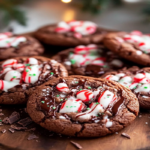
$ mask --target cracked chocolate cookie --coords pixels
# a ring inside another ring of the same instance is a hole
[[[118,56],[112,52],[102,45],[98,45],[92,44],[85,46],[81,45],[74,48],[71,48],[60,52],[51,58],[63,64],[67,69],[69,74],[72,75],[76,74],[77,75],[84,75],[89,76],[98,77],[102,75],[108,71],[121,69],[121,68],[125,67],[129,67],[132,63],[122,59]]]
[[[131,123],[135,119],[138,114],[139,110],[139,105],[138,101],[136,97],[130,90],[119,84],[115,82],[102,79],[95,78],[82,76],[70,76],[65,78],[58,78],[48,82],[39,87],[29,98],[27,105],[27,111],[34,122],[47,129],[58,133],[70,136],[85,137],[95,137],[104,136],[118,131],[122,129]]]
[[[112,33],[108,34],[104,40],[104,44],[107,48],[116,53],[123,58],[127,59],[128,60],[132,61],[138,64],[146,66],[150,66],[150,35],[141,33],[140,31],[134,31],[130,33],[124,32]]]
[[[26,57],[18,57],[11,59],[9,59],[0,63],[0,104],[26,104],[28,95],[34,91],[36,87],[48,81],[58,77],[65,77],[68,75],[67,71],[64,66],[53,60],[43,57],[37,56],[35,56],[30,58]]]
[[[47,44],[59,46],[63,46],[70,47],[68,46],[86,45],[92,43],[96,43],[94,44],[100,43],[105,35],[108,31],[104,29],[97,27],[98,26],[94,23],[89,21],[73,21],[65,22],[63,21],[53,25],[48,25],[43,27],[39,29],[35,32],[35,37],[38,39],[42,42]]]
[[[132,68],[120,70],[121,71],[116,71],[107,73],[102,76],[108,80],[112,80],[117,82],[130,89],[137,97],[139,101],[140,107],[146,109],[150,109],[150,68],[146,67],[148,68],[139,69],[138,67],[132,67]]]
[[[18,35],[13,35],[12,33],[8,32],[4,33],[0,33],[0,58],[1,60],[10,58],[14,57],[25,56],[33,56],[42,54],[44,51],[44,50],[41,44],[34,38],[30,36],[24,35],[16,36]]]

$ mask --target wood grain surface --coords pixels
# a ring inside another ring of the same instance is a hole
[[[139,115],[132,124],[127,127],[119,132],[105,137],[88,139],[84,138],[77,138],[67,137],[59,135],[55,135],[51,136],[51,133],[43,129],[37,125],[33,125],[38,129],[33,133],[38,136],[38,139],[30,140],[30,141],[26,138],[33,132],[21,131],[16,131],[12,133],[8,130],[10,127],[10,125],[4,125],[0,126],[0,150],[76,150],[77,148],[69,142],[72,141],[76,142],[81,145],[83,150],[150,150],[150,112],[141,111]],[[15,110],[19,111],[20,109],[21,108],[26,106],[0,106],[1,109],[2,107],[2,112],[6,115],[0,118],[1,119],[8,116]],[[62,48],[58,47],[52,47],[46,46],[46,52],[42,55],[48,57],[49,57],[56,53],[60,50],[62,50]],[[124,132],[128,134],[129,136],[130,134],[131,139],[128,139],[120,135]],[[6,133],[2,133],[1,130],[3,129],[7,129]]]

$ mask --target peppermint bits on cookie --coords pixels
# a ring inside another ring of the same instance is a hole
[[[139,109],[138,102],[135,95],[129,90],[121,85],[117,84],[114,82],[107,80],[96,78],[81,76],[71,76],[63,78],[58,78],[47,82],[39,87],[38,91],[35,91],[29,98],[27,106],[27,110],[32,120],[39,124],[43,127],[47,129],[58,133],[67,135],[71,136],[84,137],[97,137],[106,135],[120,130],[119,126],[121,121],[121,126],[124,127],[128,125],[138,114]],[[41,123],[40,120],[44,120]]]
[[[29,56],[34,56],[42,54],[44,51],[44,50],[41,44],[34,38],[28,35],[13,35],[13,34],[9,32],[4,32],[6,33],[0,33],[0,52],[1,50],[0,60],[4,60],[15,57],[26,56],[31,57]]]
[[[119,72],[110,72],[103,76],[105,78],[108,80],[116,81],[124,86],[129,89],[137,96],[140,103],[140,107],[146,109],[150,109],[150,100],[149,102],[150,96],[150,68],[146,67],[148,68],[139,69],[138,67],[132,67],[132,68],[120,70]]]
[[[61,92],[68,92],[69,90],[69,89],[66,83],[59,83],[58,85],[57,83],[56,89]]]
[[[93,95],[92,91],[86,90],[84,90],[86,89],[82,90],[78,92],[77,92],[76,96],[77,94],[77,98],[84,102],[86,102],[92,99],[93,97]]]
[[[0,97],[0,104],[24,104],[26,103],[28,94],[32,93],[36,88],[38,86],[50,80],[60,77],[64,77],[68,76],[67,69],[66,71],[65,67],[53,60],[43,57],[33,56],[35,57],[17,57],[13,59],[9,59],[1,63],[0,70],[0,88],[1,92]]]

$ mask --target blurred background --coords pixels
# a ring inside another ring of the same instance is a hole
[[[125,30],[123,31],[140,30],[149,33],[150,31],[150,0],[0,0],[0,32],[9,30],[13,29],[14,33],[20,33],[31,32],[40,27],[47,24],[56,23],[63,20],[65,21],[74,20],[88,20],[92,21],[96,23],[100,26],[106,28],[116,30]]]

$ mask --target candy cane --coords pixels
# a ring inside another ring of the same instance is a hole
[[[78,92],[77,91],[76,97],[77,95],[77,99],[79,99],[83,101],[84,102],[86,102],[92,99],[90,98],[93,98],[93,94],[92,91],[86,90],[82,90]]]
[[[34,65],[38,65],[38,60],[34,58],[28,58],[26,62],[27,64]]]
[[[105,91],[104,91],[98,99],[98,102],[106,109],[110,103],[116,100],[116,95],[108,90],[107,90]]]
[[[4,78],[5,81],[11,81],[19,83],[21,79],[21,73],[17,71],[13,70],[8,71],[5,75]]]
[[[7,67],[11,67],[15,64],[17,64],[17,60],[15,59],[8,59],[10,60],[6,60],[2,65],[3,68]]]
[[[30,66],[26,67],[26,68],[23,73],[22,76],[23,81],[26,83],[32,83],[32,84],[36,82],[37,80],[38,82],[38,78],[40,73],[38,65],[33,65],[35,66]]]
[[[68,100],[63,103],[59,111],[61,113],[66,113],[77,112],[81,112],[85,107],[84,103],[80,102],[82,101],[75,100],[75,98],[71,99],[73,98],[68,98]]]
[[[68,92],[69,90],[69,89],[66,83],[59,83],[58,85],[57,83],[56,89],[59,91],[64,92]]]
[[[6,32],[4,33],[0,33],[0,40],[6,39],[11,36],[12,36],[12,33],[10,32]]]
[[[8,89],[12,88],[17,85],[19,85],[19,83],[15,82],[6,81],[2,80],[0,80],[0,90],[7,92],[8,90]]]
[[[84,120],[89,120],[93,117],[91,116],[96,116],[100,113],[103,113],[104,111],[103,107],[102,106],[102,105],[96,103],[92,103],[90,106],[90,109],[82,113],[77,114],[76,117],[77,119]]]

